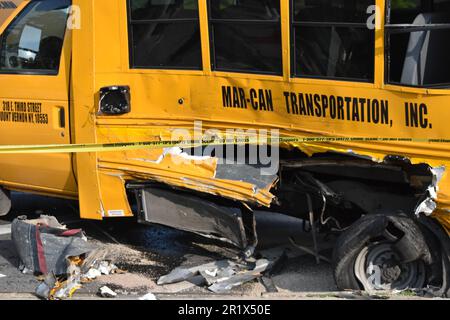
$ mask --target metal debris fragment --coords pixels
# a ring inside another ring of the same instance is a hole
[[[219,261],[212,262],[203,265],[190,268],[177,268],[167,275],[163,276],[158,279],[157,284],[160,285],[175,283],[183,281],[188,280],[199,274],[202,271],[208,270],[223,269],[231,266],[232,267],[238,265],[232,261],[224,260]]]
[[[233,288],[260,277],[262,276],[263,272],[265,272],[269,266],[270,262],[265,259],[261,259],[256,261],[256,265],[254,269],[249,271],[240,272],[230,277],[223,279],[218,279],[218,281],[212,285],[207,288],[214,293],[224,293],[228,292]]]
[[[416,215],[424,214],[429,216],[436,210],[437,206],[436,199],[437,201],[439,187],[438,185],[442,178],[445,172],[445,166],[440,166],[442,167],[430,168],[432,176],[432,183],[427,189],[426,195],[424,199],[417,206],[415,210]]]
[[[167,275],[161,277],[158,281],[158,285],[187,281],[200,276],[204,279],[203,283],[207,285],[209,290],[218,293],[224,293],[229,291],[234,287],[255,279],[261,277],[265,271],[267,271],[271,264],[268,259],[261,259],[256,261],[253,267],[251,268],[247,265],[239,264],[229,260],[221,260],[191,268],[177,268]]]
[[[117,293],[112,290],[108,287],[106,286],[102,286],[104,287],[99,288],[99,294],[101,297],[110,298],[115,298],[117,295]]]

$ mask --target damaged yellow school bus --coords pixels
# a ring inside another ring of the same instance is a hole
[[[226,240],[251,255],[257,243],[254,212],[262,209],[308,220],[314,240],[318,231],[338,235],[333,255],[334,276],[340,289],[394,289],[430,287],[436,295],[446,295],[449,287],[450,177],[447,171],[450,163],[450,106],[450,0],[43,0],[21,2],[0,27],[0,145],[56,145],[154,142],[208,137],[210,145],[146,148],[26,154],[0,152],[1,213],[6,215],[10,208],[9,191],[16,190],[79,200],[81,218],[100,219],[135,216],[140,222],[161,224]],[[279,136],[281,144],[214,144],[216,138],[239,135]]]

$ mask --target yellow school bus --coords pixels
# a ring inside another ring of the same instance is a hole
[[[23,0],[12,0],[8,1],[0,1],[0,23],[3,23],[11,14]]]
[[[316,233],[329,233],[337,237],[332,260],[337,286],[342,289],[383,289],[428,288],[438,295],[447,295],[449,279],[450,181],[447,168],[450,163],[450,58],[450,0],[45,0],[21,2],[0,27],[0,146],[42,145],[80,146],[72,152],[0,153],[1,214],[7,214],[10,208],[9,192],[13,190],[79,200],[81,218],[100,220],[135,216],[139,222],[161,224],[225,240],[242,249],[246,257],[252,256],[258,240],[255,225],[255,211],[270,211],[302,218],[316,245],[308,249],[320,260]],[[83,150],[89,145],[123,144],[123,149]],[[258,136],[243,143],[219,143],[220,138]],[[168,141],[197,141],[198,137],[208,145],[164,145]],[[153,143],[154,148],[129,147],[142,142]],[[279,143],[268,143],[267,136],[279,138]]]

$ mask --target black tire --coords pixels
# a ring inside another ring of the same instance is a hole
[[[10,212],[11,208],[11,202],[10,191],[0,187],[0,216],[4,216],[6,215]]]
[[[353,290],[401,289],[410,288],[422,288],[427,285],[431,268],[442,264],[441,256],[437,254],[436,241],[427,240],[430,234],[425,235],[420,226],[412,219],[403,215],[376,214],[362,217],[344,232],[340,236],[334,249],[332,261],[335,281],[339,289],[344,290],[348,289]],[[378,282],[374,279],[378,271]],[[411,259],[406,261],[408,255]],[[404,245],[399,251],[400,245]]]

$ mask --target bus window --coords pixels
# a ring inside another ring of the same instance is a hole
[[[420,87],[448,87],[450,83],[450,44],[450,4],[450,0],[390,0],[390,7],[387,11],[386,39],[387,75],[389,83]]]
[[[367,13],[369,6],[374,5],[375,0],[292,0],[291,13],[292,24],[293,56],[292,70],[293,76],[364,81],[373,81],[374,73],[374,30],[369,29],[367,24],[369,17]]]
[[[174,69],[184,69],[201,70],[202,66],[198,1],[196,0],[128,0],[129,12],[130,62],[131,68],[151,68]]]
[[[1,37],[0,73],[6,73],[49,74],[56,74],[58,73],[68,14],[68,9],[71,4],[71,0],[51,0],[43,2],[32,2],[28,5],[5,31]]]
[[[242,72],[275,74],[282,75],[281,21],[280,16],[280,0],[208,0],[211,41],[212,69],[222,71]]]

